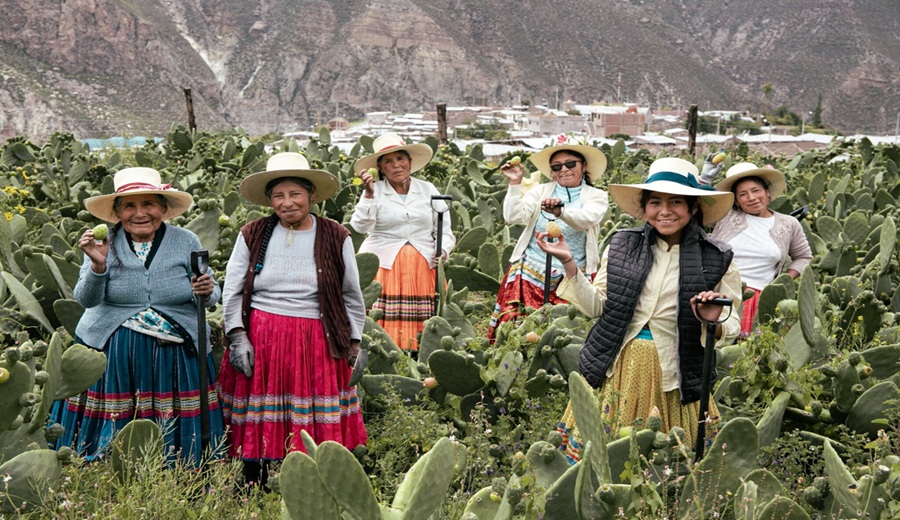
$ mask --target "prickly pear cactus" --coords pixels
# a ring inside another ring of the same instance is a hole
[[[50,490],[57,486],[60,478],[62,466],[57,451],[48,449],[39,449],[25,452],[0,465],[0,475],[4,476],[4,484],[0,489],[0,512],[9,513],[26,512],[41,504],[50,495]]]
[[[113,469],[121,483],[128,484],[140,475],[143,469],[157,466],[161,467],[163,459],[163,442],[161,429],[154,421],[145,419],[138,419],[130,422],[119,431],[111,444],[110,455]]]

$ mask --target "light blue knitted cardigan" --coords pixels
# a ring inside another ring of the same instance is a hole
[[[197,308],[190,282],[190,256],[192,251],[201,249],[200,241],[193,232],[173,226],[162,224],[165,228],[164,236],[149,268],[145,269],[142,263],[129,247],[124,231],[120,228],[110,235],[110,251],[107,257],[107,268],[104,274],[94,273],[91,268],[91,260],[85,255],[74,293],[75,299],[86,309],[76,328],[76,334],[86,345],[99,350],[103,349],[113,332],[135,313],[152,307],[174,320],[190,334],[196,346],[198,342],[198,327]],[[211,306],[219,301],[222,291],[214,279],[214,292],[207,300],[207,305]]]

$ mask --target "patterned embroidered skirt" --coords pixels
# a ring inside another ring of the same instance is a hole
[[[98,381],[84,394],[55,403],[50,422],[58,422],[65,427],[65,433],[57,442],[57,447],[70,446],[89,461],[104,456],[110,443],[118,431],[135,418],[155,420],[162,429],[167,458],[171,461],[179,457],[186,465],[198,467],[201,455],[200,396],[198,357],[187,357],[184,346],[175,344],[160,345],[156,338],[121,327],[111,336],[104,351],[107,357],[107,369]],[[223,438],[223,420],[216,387],[216,369],[210,354],[207,358],[209,394],[210,440],[209,445],[212,451],[221,450]]]
[[[490,321],[487,337],[493,342],[496,336],[496,329],[503,323],[517,318],[525,307],[540,308],[544,303],[544,282],[545,272],[537,270],[523,260],[512,263],[498,292],[497,300]],[[563,277],[562,273],[551,276],[549,301],[553,304],[564,304],[568,302],[556,296],[556,290]]]
[[[742,311],[741,320],[741,328],[740,337],[745,338],[750,335],[753,330],[755,316],[758,309],[759,298],[761,291],[753,288],[747,288],[755,293],[752,297],[742,302],[741,307]]]
[[[634,421],[640,417],[645,422],[654,406],[658,408],[662,419],[661,431],[667,433],[674,425],[683,428],[686,434],[684,442],[689,449],[693,448],[699,425],[699,401],[683,405],[680,401],[680,390],[662,392],[662,373],[656,346],[652,340],[634,339],[624,347],[617,362],[612,376],[605,381],[599,393],[600,413],[603,420],[605,437],[608,442],[616,439],[620,428],[633,425]],[[570,402],[557,428],[563,436],[563,449],[569,462],[573,464],[579,460],[582,441],[578,432],[572,407]],[[708,415],[714,423],[719,420],[719,413],[714,401],[709,399]],[[708,426],[706,431],[709,438],[710,430]]]
[[[427,260],[409,243],[401,248],[390,270],[380,268],[375,279],[382,284],[382,294],[372,306],[372,309],[381,309],[384,313],[383,319],[377,322],[386,331],[402,350],[418,351],[417,334],[423,330],[425,321],[434,314],[435,270],[430,268]]]
[[[229,455],[246,460],[281,460],[291,451],[305,451],[300,432],[305,429],[317,444],[327,440],[338,442],[351,449],[368,441],[355,387],[347,387],[352,371],[346,360],[330,357],[321,320],[281,316],[254,309],[251,314],[250,339],[254,347],[253,378],[248,378],[230,365],[227,353],[222,362],[220,384],[225,422],[228,427]]]

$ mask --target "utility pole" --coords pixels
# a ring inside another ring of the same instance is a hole
[[[439,103],[436,108],[437,114],[438,132],[439,144],[443,145],[447,143],[447,133],[446,110],[446,103]]]
[[[190,131],[196,131],[196,125],[195,116],[193,108],[191,89],[189,88],[184,88],[183,90],[185,97],[186,103],[186,107],[188,119],[188,127]]]
[[[689,141],[688,145],[690,156],[695,157],[697,126],[697,104],[693,104],[689,106],[688,115],[688,127]]]

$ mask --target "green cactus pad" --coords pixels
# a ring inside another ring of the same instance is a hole
[[[501,396],[505,396],[515,380],[524,362],[523,354],[518,351],[512,351],[505,354],[496,370],[496,374],[494,378],[498,394]]]
[[[545,499],[545,513],[544,518],[551,519],[571,519],[578,518],[576,509],[575,488],[578,475],[582,464],[579,462],[569,467],[563,475],[553,483],[544,495]]]
[[[22,409],[19,396],[33,390],[35,382],[34,373],[25,363],[18,361],[12,365],[5,359],[0,362],[0,366],[8,370],[9,374],[8,380],[0,386],[0,432],[4,431],[15,422]]]
[[[106,368],[107,361],[104,353],[80,344],[73,344],[62,353],[59,375],[61,379],[55,395],[55,400],[63,399],[83,393],[95,383],[102,375]]]
[[[859,396],[846,418],[846,425],[856,432],[863,432],[873,439],[877,436],[877,431],[885,429],[885,422],[888,411],[894,408],[890,403],[900,397],[897,385],[891,381],[884,381],[871,387]],[[880,419],[878,423],[872,422]]]
[[[580,373],[572,372],[569,376],[570,399],[577,427],[585,444],[589,442],[593,442],[592,458],[591,463],[600,483],[613,483],[607,450],[607,446],[600,414],[600,406],[593,390]],[[582,461],[588,456],[582,454]]]
[[[138,419],[130,422],[117,433],[110,447],[111,466],[122,484],[128,484],[137,476],[139,465],[162,465],[163,443],[162,432],[158,425],[151,420],[143,419]]]
[[[354,455],[343,446],[333,441],[324,441],[317,448],[315,461],[322,481],[325,487],[338,504],[354,518],[359,519],[377,519],[382,518],[381,510],[377,502],[366,474]]]
[[[842,508],[848,511],[855,512],[859,509],[859,501],[856,494],[852,492],[858,488],[858,484],[833,447],[831,441],[826,439],[824,443],[824,448],[823,452],[825,464],[825,472],[827,476],[830,491]]]
[[[319,475],[316,461],[307,454],[300,452],[292,452],[287,455],[283,462],[279,476],[279,483],[282,499],[292,519],[297,520],[308,518],[324,519],[340,517],[340,510],[337,503],[325,486]]]
[[[500,507],[500,501],[496,502],[490,497],[493,492],[492,488],[489,486],[481,489],[469,498],[466,504],[464,511],[465,515],[474,515],[478,520],[485,519],[495,519]]]
[[[757,468],[756,462],[759,452],[759,440],[756,426],[748,418],[736,418],[727,422],[718,433],[711,446],[707,449],[704,457],[686,480],[680,499],[682,506],[677,513],[680,519],[700,518],[718,502],[720,496],[727,496],[736,492],[741,483],[741,478]]]
[[[56,450],[40,449],[25,452],[0,465],[0,475],[11,477],[0,490],[0,510],[4,513],[14,513],[20,510],[20,506],[25,503],[25,511],[30,510],[42,503],[42,499],[50,495],[50,490],[58,487],[61,471],[61,464],[58,460]]]
[[[790,400],[790,393],[782,391],[778,394],[772,402],[766,409],[756,426],[759,434],[759,447],[765,447],[777,440],[781,430],[784,412]]]
[[[404,513],[403,517],[408,519],[429,518],[437,509],[446,497],[447,492],[454,477],[455,453],[451,440],[445,437],[438,440],[430,450],[418,460],[406,474],[397,490],[391,507],[397,509]]]
[[[356,259],[359,271],[359,277],[360,287],[364,289],[374,280],[379,268],[379,259],[376,254],[367,252],[356,254]]]
[[[456,352],[440,350],[432,353],[429,358],[428,363],[433,375],[438,381],[440,385],[450,393],[460,396],[469,395],[481,389],[486,384],[481,376],[481,368],[478,364],[470,362],[466,357]]]

